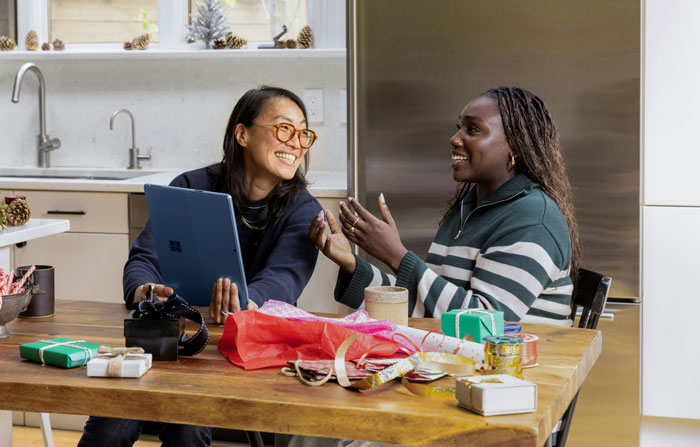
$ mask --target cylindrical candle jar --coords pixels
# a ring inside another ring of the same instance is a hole
[[[38,285],[40,290],[33,298],[29,305],[19,316],[33,318],[52,316],[54,312],[54,267],[47,265],[35,265],[36,269],[31,275],[34,279],[34,283]],[[20,277],[29,270],[30,266],[17,267],[17,272]]]
[[[377,286],[364,289],[365,307],[371,318],[378,319],[388,319],[393,321],[398,324],[408,326],[408,291],[406,288],[393,286]]]

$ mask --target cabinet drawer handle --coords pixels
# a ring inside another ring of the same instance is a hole
[[[82,210],[77,211],[73,211],[53,210],[49,210],[48,209],[47,214],[55,214],[76,215],[84,215],[87,213],[86,212]]]

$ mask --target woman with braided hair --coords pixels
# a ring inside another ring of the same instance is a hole
[[[325,211],[331,234],[326,234],[324,218],[320,213],[311,224],[309,235],[321,251],[340,266],[335,293],[336,300],[356,308],[363,304],[363,288],[372,285],[396,285],[409,289],[409,314],[414,317],[439,317],[443,312],[458,308],[484,308],[504,311],[505,320],[558,325],[572,325],[569,318],[573,275],[577,271],[580,253],[570,185],[567,177],[554,122],[543,101],[528,90],[512,87],[500,87],[490,90],[468,103],[460,113],[456,133],[450,138],[453,178],[458,184],[457,191],[450,201],[426,259],[422,260],[404,247],[383,195],[379,196],[380,219],[369,213],[356,199],[348,198],[348,205],[341,202],[338,221],[330,211]],[[391,268],[396,276],[385,273],[351,253],[351,241]]]

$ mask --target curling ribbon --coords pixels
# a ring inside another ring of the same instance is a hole
[[[538,336],[532,334],[522,333],[512,334],[513,336],[521,338],[523,341],[521,348],[522,367],[525,368],[533,367],[538,365],[537,360],[537,342],[539,338]]]
[[[508,374],[522,379],[522,370],[521,347],[524,339],[514,336],[493,336],[484,338],[486,363],[495,370],[495,374]]]
[[[354,383],[349,381],[345,368],[345,354],[352,343],[360,334],[349,337],[343,341],[336,353],[334,363],[337,381],[341,386],[358,390],[366,390],[376,388],[408,373],[421,366],[439,371],[462,375],[475,375],[476,362],[469,358],[453,354],[434,352],[417,352],[374,374]]]

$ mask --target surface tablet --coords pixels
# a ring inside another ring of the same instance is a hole
[[[144,188],[152,231],[164,284],[173,288],[176,293],[193,305],[209,306],[211,299],[211,294],[216,280],[221,277],[228,278],[237,285],[241,309],[247,309],[248,294],[237,231],[234,208],[230,195],[221,193],[168,186],[145,184]]]

